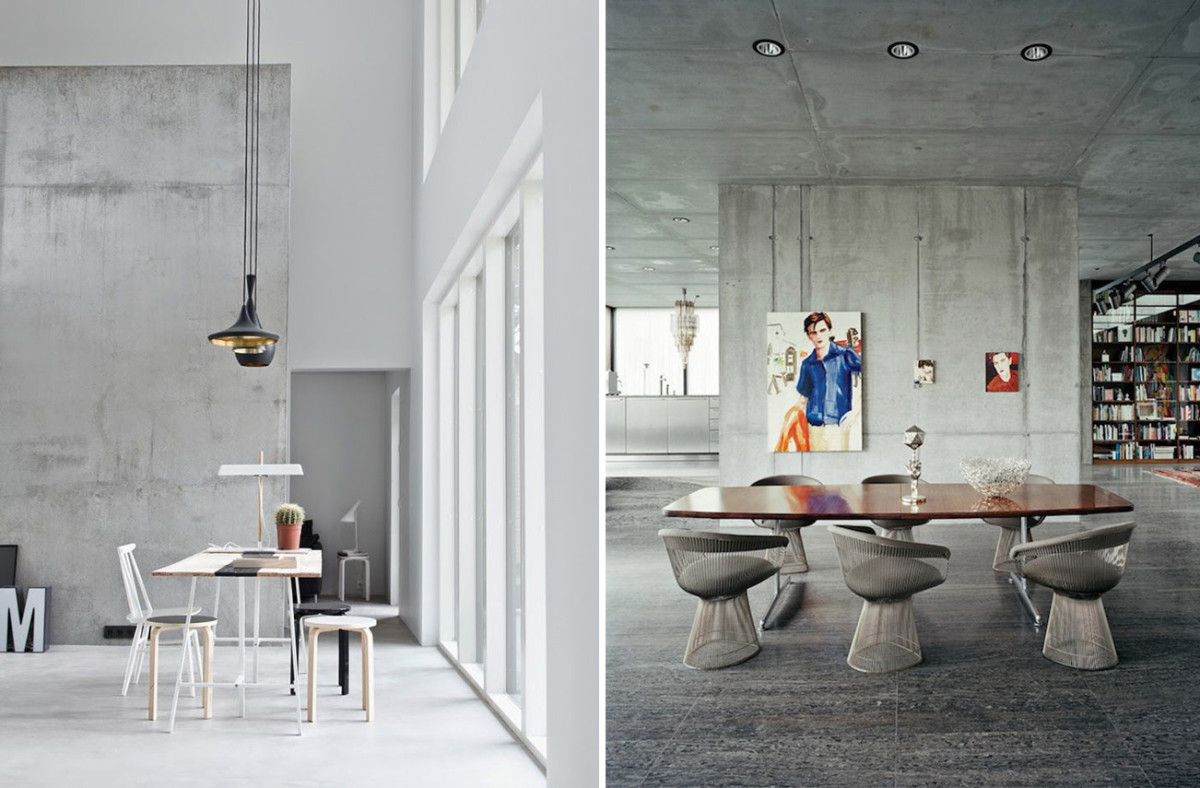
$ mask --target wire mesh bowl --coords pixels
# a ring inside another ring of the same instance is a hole
[[[960,468],[964,478],[976,491],[987,497],[1003,496],[1015,490],[1025,482],[1032,464],[1028,459],[1014,458],[997,458],[969,457],[961,460]]]

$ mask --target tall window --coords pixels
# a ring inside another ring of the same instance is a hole
[[[506,414],[508,455],[507,468],[506,567],[507,681],[508,694],[519,700],[522,682],[522,550],[522,421],[521,292],[521,228],[519,222],[505,239],[507,350],[507,403]]]
[[[545,545],[542,374],[542,215],[540,162],[535,162],[440,304],[438,394],[441,425],[440,450],[453,456],[439,458],[439,620],[439,647],[527,748],[543,761],[548,744],[546,730]]]
[[[671,332],[671,317],[674,310],[669,308],[618,308],[613,310],[613,354],[621,395],[636,395],[683,394],[683,365]],[[687,394],[692,395],[719,395],[719,311],[715,308],[697,308],[697,333],[689,356]]]

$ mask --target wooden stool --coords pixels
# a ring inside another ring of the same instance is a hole
[[[347,562],[358,561],[363,563],[364,575],[364,601],[370,601],[370,573],[369,554],[363,551],[353,550],[338,551],[339,601],[344,601],[345,597],[344,587],[345,583],[345,569]]]
[[[150,628],[149,645],[149,679],[148,720],[155,721],[157,714],[158,642],[161,632],[176,629],[182,630],[185,620],[185,615],[163,615],[147,617],[145,624]],[[203,682],[212,682],[212,665],[214,653],[214,629],[217,619],[211,616],[193,615],[190,624],[191,628],[200,632],[204,638],[201,672]],[[204,686],[202,690],[203,719],[211,719],[212,686]],[[188,642],[181,642],[181,648],[189,648]]]
[[[297,631],[301,632],[300,623],[303,618],[316,615],[335,616],[341,616],[349,613],[351,606],[345,603],[337,602],[323,602],[316,601],[309,603],[299,603],[294,606],[294,613]],[[349,691],[348,662],[348,648],[349,636],[347,630],[338,630],[338,682],[340,686],[342,695],[347,695]],[[301,656],[302,638],[297,638],[296,647],[297,665]],[[290,676],[291,682],[295,683],[295,674],[291,671]],[[293,688],[292,694],[296,693]]]
[[[317,642],[320,633],[326,631],[356,631],[360,634],[362,654],[362,707],[366,713],[366,721],[370,723],[373,719],[374,686],[373,681],[373,638],[370,630],[376,623],[376,619],[356,616],[312,616],[302,619],[308,634],[308,696],[308,722],[315,722]]]

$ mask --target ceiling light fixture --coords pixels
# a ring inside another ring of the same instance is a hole
[[[687,371],[688,357],[695,338],[697,327],[697,319],[695,311],[695,299],[689,301],[686,297],[686,288],[683,288],[683,298],[675,301],[675,311],[672,317],[671,329],[675,343],[683,364],[683,394],[687,396]]]
[[[888,54],[897,59],[909,59],[914,57],[918,54],[919,50],[916,44],[904,41],[900,41],[892,44],[888,47]]]
[[[718,252],[720,249],[719,245],[711,245],[709,248],[711,251]]]
[[[1042,43],[1028,44],[1021,52],[1021,57],[1027,61],[1034,62],[1047,59],[1052,53],[1052,49],[1049,45]]]
[[[642,270],[646,272],[652,272],[656,270],[656,268],[652,266],[647,265],[642,267]]]
[[[769,39],[759,39],[753,43],[753,50],[764,57],[777,57],[783,54],[785,50],[783,46],[779,42]]]
[[[672,222],[682,224],[690,223],[690,218],[682,216],[672,217]]]
[[[209,335],[208,339],[214,345],[232,348],[240,365],[250,367],[266,367],[272,362],[279,336],[263,329],[256,310],[256,290],[258,259],[260,69],[261,65],[261,0],[247,0],[247,12],[244,135],[243,224],[243,267],[242,306],[236,322],[227,329]]]
[[[610,245],[606,245],[606,247],[605,247],[607,251],[615,251],[617,247]]]

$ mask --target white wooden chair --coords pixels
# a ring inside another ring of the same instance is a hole
[[[118,556],[129,610],[127,620],[136,626],[126,665],[122,695],[126,695],[131,681],[138,683],[145,654],[150,653],[148,718],[152,720],[156,719],[157,673],[157,650],[159,645],[178,645],[180,641],[162,642],[159,637],[164,630],[181,629],[189,611],[185,608],[153,608],[133,554],[137,544],[131,543],[118,547]],[[210,681],[214,629],[217,619],[211,616],[196,615],[201,608],[196,607],[191,610],[191,629],[189,636],[188,668],[190,680],[194,681],[194,661],[200,661],[204,680]],[[206,719],[211,715],[211,688],[205,688],[202,694]],[[206,636],[205,650],[201,653],[199,636],[201,632]]]

